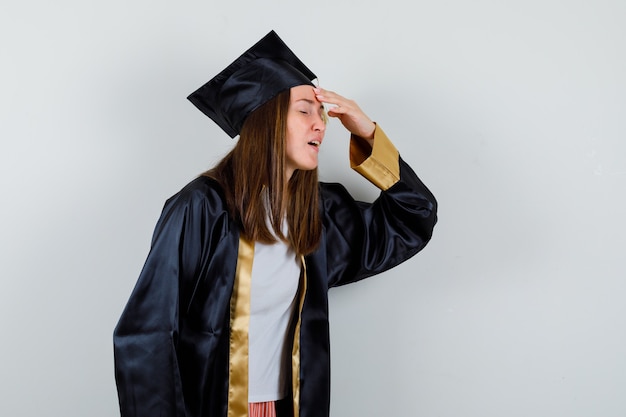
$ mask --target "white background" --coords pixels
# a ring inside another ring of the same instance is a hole
[[[332,416],[525,417],[623,417],[626,413],[626,220],[626,3],[621,0],[440,1],[320,1],[305,3],[282,1],[33,1],[4,1],[0,8],[0,397],[0,416],[118,416],[113,370],[112,332],[147,255],[151,233],[165,199],[221,157],[234,143],[187,101],[185,97],[273,28],[318,76],[321,85],[356,100],[383,128],[440,201],[439,221],[431,244],[416,257],[384,275],[331,292]],[[347,136],[333,120],[320,156],[323,180],[344,182],[359,199],[374,199],[377,190],[347,167]]]

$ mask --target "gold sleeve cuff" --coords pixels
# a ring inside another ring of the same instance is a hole
[[[350,145],[350,154],[351,168],[359,173],[383,191],[394,185],[400,178],[399,157],[399,153],[390,140],[377,124],[374,134],[373,146],[371,148],[367,141],[354,135],[351,136]]]

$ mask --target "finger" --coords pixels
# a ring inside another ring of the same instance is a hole
[[[335,106],[329,108],[327,111],[328,115],[332,117],[340,117],[345,115],[349,115],[352,111],[351,107],[340,105],[333,105]]]
[[[343,115],[344,114],[341,108],[340,108],[336,106],[335,107],[329,108],[327,112],[328,116],[330,117],[337,118]]]
[[[318,87],[314,89],[317,99],[322,102],[332,104],[339,105],[348,101],[345,98],[334,92],[327,90]]]

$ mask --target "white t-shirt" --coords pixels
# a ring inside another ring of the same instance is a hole
[[[284,398],[287,393],[287,376],[290,371],[291,344],[288,340],[289,324],[296,301],[301,267],[300,260],[283,241],[270,245],[256,242],[252,269],[250,309],[249,338],[249,385],[248,402],[257,402],[274,401]]]

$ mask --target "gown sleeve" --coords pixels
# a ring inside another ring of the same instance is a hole
[[[423,249],[430,240],[437,220],[437,200],[404,160],[379,126],[376,126],[373,148],[360,138],[352,137],[350,149],[351,167],[382,190],[379,196],[373,203],[355,201],[341,184],[324,184],[321,191],[325,232],[328,281],[329,287],[341,285],[357,281],[389,269],[408,259]]]
[[[136,285],[114,331],[114,346],[115,374],[122,417],[186,416],[179,362],[177,354],[181,310],[189,298],[199,272],[210,257],[211,249],[219,238],[220,216],[212,207],[207,195],[194,186],[188,187],[166,202],[154,232],[149,253]]]

